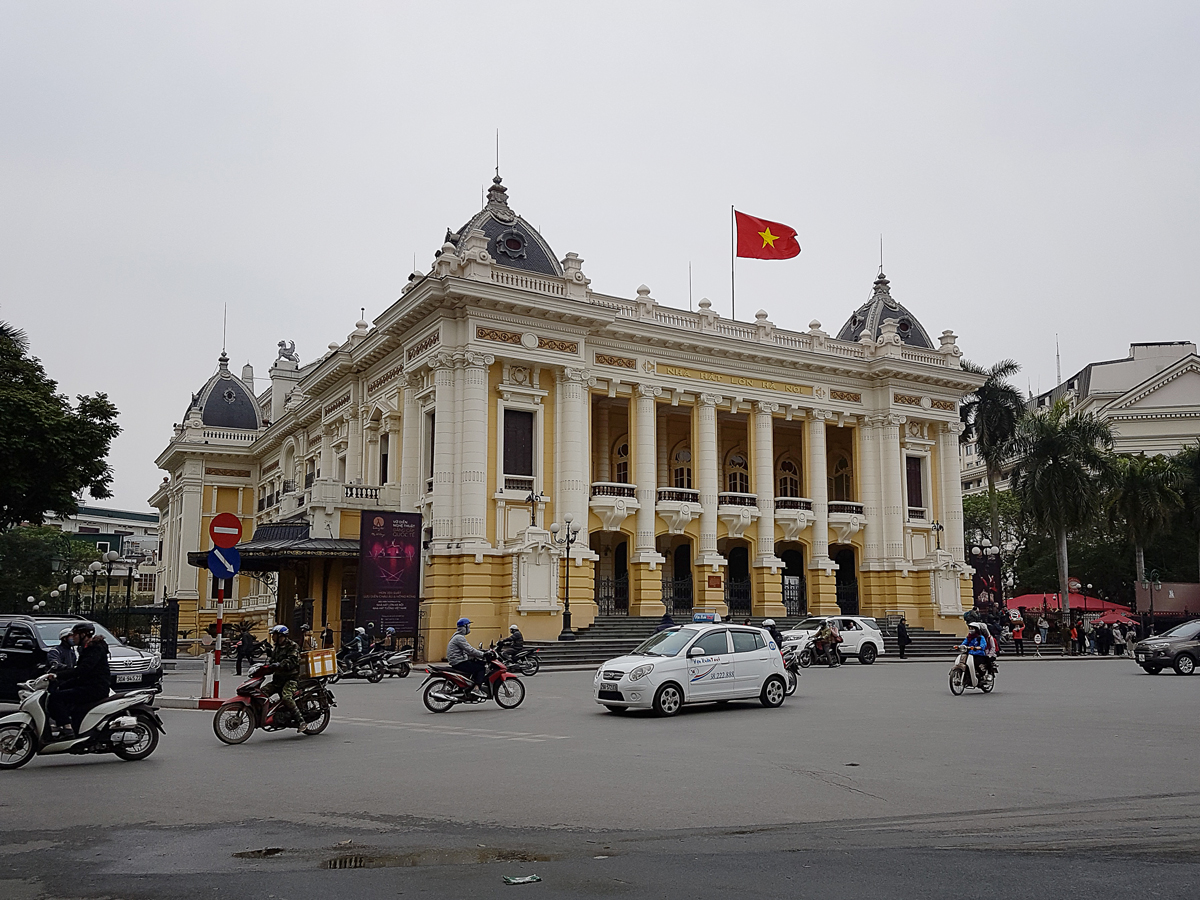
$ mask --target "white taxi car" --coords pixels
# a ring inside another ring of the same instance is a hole
[[[595,677],[595,701],[616,714],[630,708],[650,708],[663,717],[675,715],[685,703],[716,702],[757,697],[765,707],[776,708],[784,703],[786,685],[780,649],[767,632],[758,628],[720,623],[695,622],[657,632],[628,655],[609,660],[600,667]]]

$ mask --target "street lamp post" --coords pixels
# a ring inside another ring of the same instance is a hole
[[[1142,586],[1149,593],[1149,619],[1147,631],[1147,636],[1153,635],[1154,631],[1154,592],[1162,589],[1162,586],[1159,573],[1157,569],[1153,569],[1149,572],[1144,574]]]
[[[105,601],[105,625],[108,626],[108,619],[110,608],[111,586],[111,576],[114,563],[120,558],[120,554],[114,550],[109,550],[102,557],[105,563],[106,590]]]
[[[930,525],[931,530],[935,533],[936,543],[936,549],[940,551],[941,549],[941,537],[944,527],[936,518]]]
[[[71,579],[76,589],[75,606],[75,610],[76,614],[81,613],[82,609],[81,590],[86,578],[81,574],[77,574]]]
[[[94,615],[96,602],[97,581],[98,575],[103,567],[102,563],[98,561],[94,561],[89,564],[88,569],[91,574],[92,578],[91,592],[89,606],[89,615]]]
[[[524,503],[530,504],[530,514],[531,516],[530,527],[537,527],[536,518],[536,508],[538,503],[546,500],[544,493],[535,494],[531,489]]]
[[[565,526],[562,530],[565,535],[561,538],[557,538],[560,530],[558,523],[552,523],[550,527],[553,542],[565,548],[566,579],[565,584],[563,622],[562,630],[558,638],[559,641],[576,641],[576,636],[571,628],[571,617],[569,601],[570,587],[570,551],[577,539],[581,526],[577,523],[573,523],[573,517],[571,513],[567,513],[564,517]]]

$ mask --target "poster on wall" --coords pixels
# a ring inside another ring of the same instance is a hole
[[[981,555],[971,557],[970,564],[974,567],[973,588],[974,606],[986,608],[1001,602],[1002,598],[1000,583],[1001,579],[1001,563],[999,555],[991,556]]]
[[[393,626],[399,635],[415,635],[417,631],[421,564],[421,514],[364,510],[361,517],[359,574],[356,626],[365,627],[372,622],[376,636]]]

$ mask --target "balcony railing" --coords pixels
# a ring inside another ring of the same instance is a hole
[[[345,495],[346,499],[355,499],[378,500],[380,495],[380,488],[376,487],[359,485],[344,485]]]
[[[907,516],[909,521],[916,522],[925,522],[927,519],[927,509],[923,507],[915,507],[911,506],[907,508]]]
[[[525,476],[505,475],[503,480],[504,490],[509,491],[532,492],[534,487],[534,478],[531,476]]]
[[[830,515],[842,514],[845,515],[863,515],[863,504],[858,502],[836,501],[830,501],[828,505],[828,511]]]
[[[775,510],[812,510],[812,501],[806,498],[792,497],[777,497],[774,502]]]
[[[659,488],[657,491],[657,502],[664,502],[699,503],[699,495],[697,490],[674,488]]]
[[[284,480],[282,487],[282,494],[288,494],[296,492],[296,482],[292,480]]]
[[[718,506],[739,506],[752,507],[757,506],[757,496],[753,494],[734,492],[722,492],[718,494]]]
[[[591,486],[591,497],[604,496],[627,498],[635,498],[636,492],[636,486],[631,484],[624,483],[602,482],[594,482]]]

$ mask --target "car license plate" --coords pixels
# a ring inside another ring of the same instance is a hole
[[[127,674],[118,674],[116,677],[116,683],[129,683],[140,682],[142,679],[142,675],[138,673],[129,673]]]
[[[608,682],[601,682],[600,687],[600,691],[617,691],[618,687],[616,683]]]

